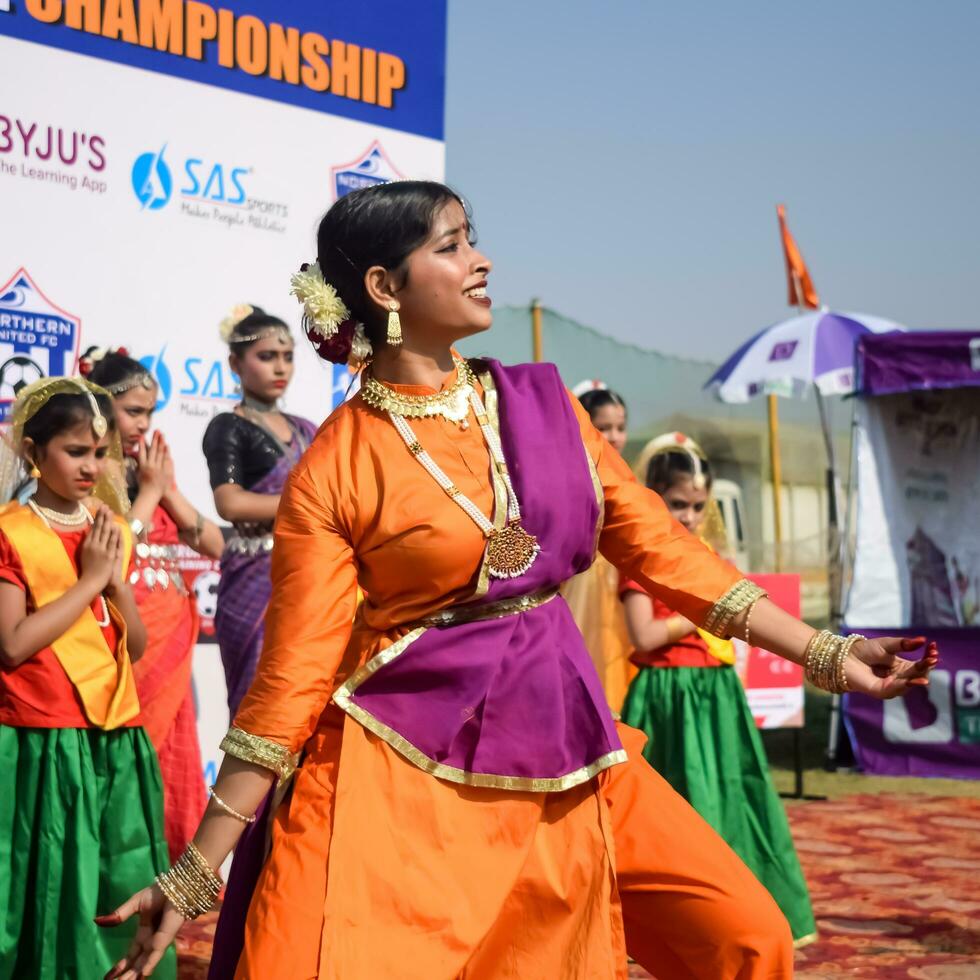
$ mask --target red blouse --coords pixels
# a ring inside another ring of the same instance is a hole
[[[723,666],[722,662],[710,654],[706,643],[696,630],[672,644],[649,651],[633,650],[628,659],[638,667],[701,667],[710,668]],[[637,582],[621,576],[619,587],[619,594],[622,599],[628,591],[638,592],[647,596],[652,605],[654,619],[663,620],[678,614],[659,599],[651,597]]]
[[[0,724],[17,727],[58,728],[94,728],[84,714],[80,698],[52,649],[47,646],[15,667],[0,667]],[[20,560],[6,536],[0,530],[0,581],[9,582],[27,593],[28,613],[35,612]],[[79,569],[79,549],[88,531],[87,527],[78,531],[57,533],[77,573]],[[112,622],[101,629],[109,649],[116,650],[120,635]],[[103,616],[102,603],[96,598],[91,608],[98,619]],[[137,716],[124,727],[136,726],[140,723]]]

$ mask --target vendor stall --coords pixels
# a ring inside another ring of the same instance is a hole
[[[908,698],[878,703],[857,694],[845,698],[845,719],[857,759],[866,772],[893,775],[980,777],[980,332],[928,332],[869,334],[860,338],[856,350],[855,497],[849,586],[843,615],[848,630],[868,635],[923,634],[939,642],[941,659],[928,689],[913,692]]]

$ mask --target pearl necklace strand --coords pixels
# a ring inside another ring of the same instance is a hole
[[[88,509],[79,503],[77,512],[73,515],[65,515],[51,509],[39,505],[32,499],[28,499],[27,504],[49,530],[53,531],[51,521],[68,526],[78,526],[86,523],[93,524],[94,520]],[[110,625],[111,619],[105,597],[100,593],[98,597],[102,606],[102,618],[96,620],[99,627],[106,627]]]

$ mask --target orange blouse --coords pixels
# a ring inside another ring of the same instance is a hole
[[[0,668],[0,724],[18,727],[57,728],[87,728],[93,726],[85,715],[80,697],[50,645],[44,648],[17,666]],[[16,552],[5,535],[0,531],[0,580],[16,586],[27,594],[27,613],[35,612],[23,568]],[[56,532],[76,570],[80,568],[79,551],[90,528],[80,530]],[[115,624],[111,621],[100,628],[110,651],[116,649],[119,641],[119,632]],[[97,599],[92,602],[92,609],[98,618],[102,615],[101,605]],[[142,724],[138,717],[125,723],[125,728]]]
[[[388,417],[367,405],[359,394],[332,413],[289,478],[278,509],[272,565],[273,592],[265,623],[265,643],[257,675],[236,716],[235,727],[299,751],[315,730],[334,690],[350,673],[411,628],[414,621],[473,596],[485,542],[479,529],[410,453]],[[595,429],[576,398],[568,394],[605,495],[605,521],[599,543],[601,554],[663,601],[697,622],[742,577],[734,567],[716,556],[672,519],[660,497],[639,484],[626,464]],[[440,417],[408,420],[419,441],[459,489],[490,517],[494,506],[489,454],[481,431],[472,418],[465,429]],[[433,394],[432,388],[391,386],[405,394]],[[355,619],[358,584],[367,595]]]

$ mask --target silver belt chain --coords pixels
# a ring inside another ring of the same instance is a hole
[[[253,557],[262,553],[270,553],[273,549],[273,535],[270,533],[262,535],[248,537],[237,534],[233,536],[227,541],[226,550],[232,553],[246,555]]]
[[[178,564],[180,553],[177,546],[150,544],[141,541],[137,543],[134,550],[135,554],[134,568],[130,576],[130,584],[135,585],[141,580],[149,591],[158,589],[165,591],[172,586],[182,595],[187,595],[188,591]]]

